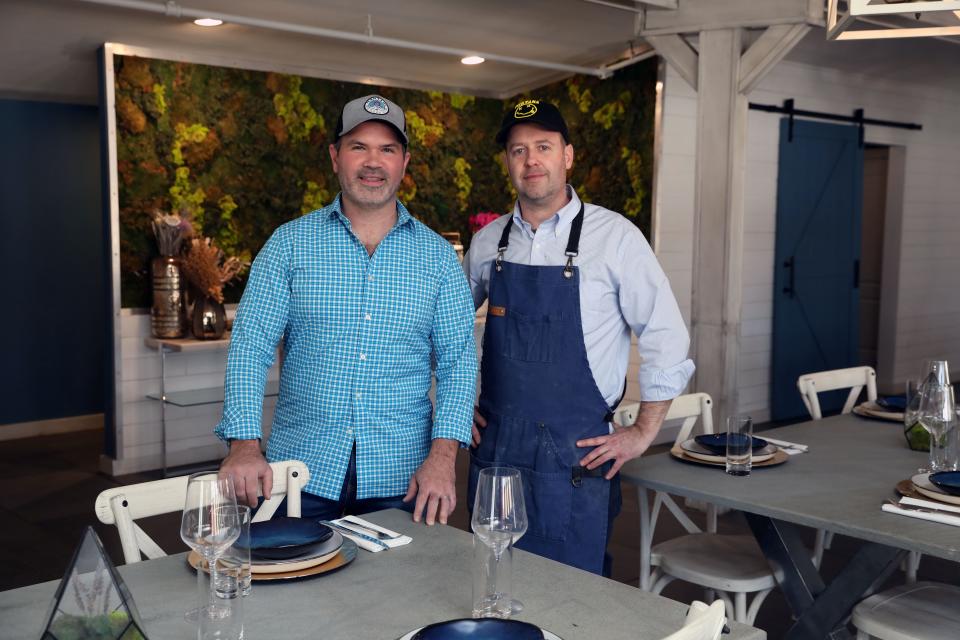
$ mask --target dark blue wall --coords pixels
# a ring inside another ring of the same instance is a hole
[[[105,359],[104,352],[108,325],[104,255],[104,232],[101,208],[101,163],[98,107],[88,106],[0,100],[0,307],[0,425],[102,412],[104,408]]]

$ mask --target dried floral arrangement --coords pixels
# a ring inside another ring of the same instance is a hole
[[[225,257],[223,251],[216,246],[210,238],[194,238],[189,245],[189,249],[182,259],[181,268],[190,282],[205,295],[220,303],[224,302],[223,291],[223,286],[239,276],[245,271],[249,264],[236,257]]]

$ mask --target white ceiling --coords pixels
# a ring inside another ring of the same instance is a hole
[[[320,38],[234,24],[208,29],[196,27],[190,21],[137,10],[108,7],[77,0],[0,0],[0,97],[95,103],[97,99],[97,48],[106,41],[150,49],[160,55],[216,60],[250,68],[269,68],[325,77],[416,87],[445,89],[480,95],[508,96],[568,75],[561,72],[492,61],[473,67],[462,66],[457,57]],[[633,13],[577,0],[270,0],[182,0],[181,6],[363,34],[370,14],[375,35],[455,48],[596,68],[622,57],[635,39]],[[821,29],[814,29],[788,58],[810,64],[859,71],[893,80],[952,83],[960,91],[960,46],[939,40],[912,40],[826,43]]]

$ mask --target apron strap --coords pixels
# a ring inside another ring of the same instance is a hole
[[[573,268],[572,259],[578,255],[579,243],[582,227],[584,215],[584,205],[582,201],[577,215],[572,222],[565,254],[567,257],[567,262],[563,272],[565,278],[571,278],[573,273]]]
[[[580,210],[572,222],[565,252],[567,260],[563,273],[565,278],[571,278],[573,274],[573,258],[578,256],[579,250],[579,244],[582,228],[584,216],[584,205],[581,200]],[[513,222],[512,214],[502,233],[498,246],[495,268],[498,272],[502,270],[502,263],[504,255],[508,247],[510,234],[512,230]]]

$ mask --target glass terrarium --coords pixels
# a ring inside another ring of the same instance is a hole
[[[57,590],[49,612],[46,617],[42,640],[147,640],[141,620],[128,588],[108,557],[101,542],[92,527],[87,527],[82,540],[76,551]]]

